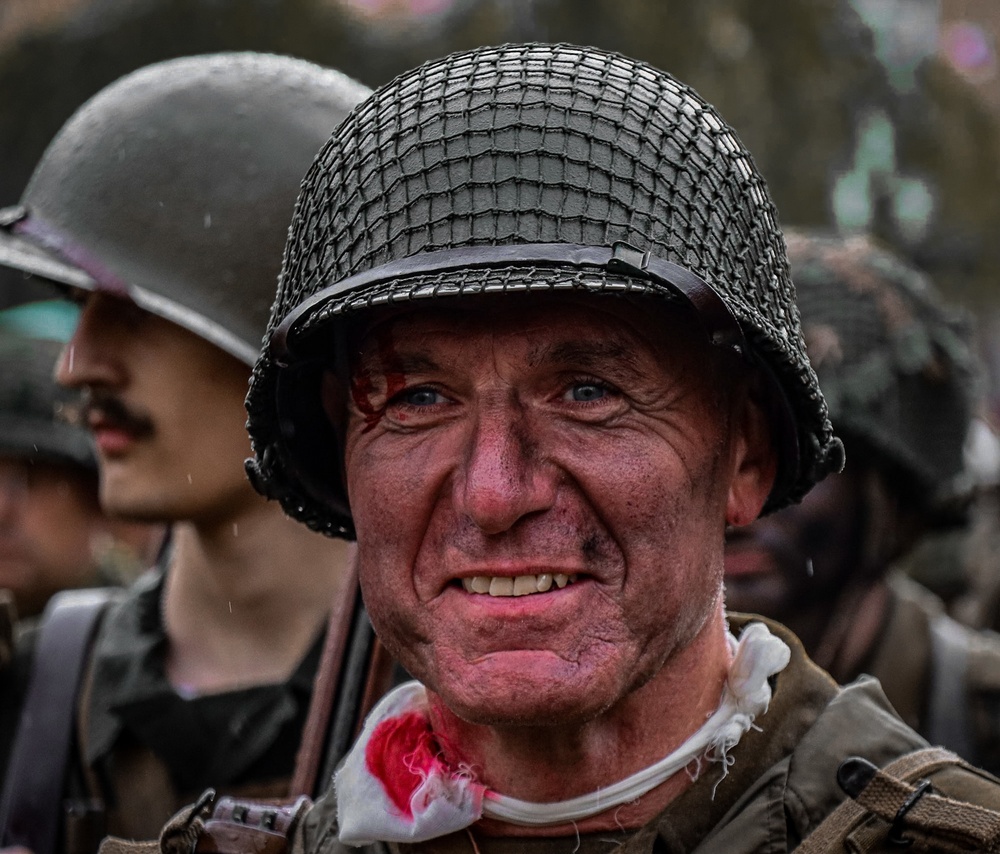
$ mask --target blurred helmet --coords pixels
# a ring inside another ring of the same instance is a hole
[[[768,373],[786,413],[773,422],[782,463],[768,509],[796,500],[817,480],[842,465],[842,446],[832,434],[821,393],[806,357],[775,212],[763,180],[734,132],[699,95],[656,68],[616,54],[565,45],[513,45],[453,54],[402,75],[367,99],[334,134],[308,173],[297,204],[264,353],[257,363],[247,403],[256,456],[247,466],[258,489],[281,500],[288,512],[321,531],[351,536],[350,511],[340,475],[340,454],[319,404],[318,377],[344,339],[341,320],[360,310],[418,299],[567,289],[657,297],[693,306],[713,343],[739,350]]]
[[[952,501],[963,488],[964,454],[972,420],[976,388],[976,362],[969,343],[971,331],[966,316],[944,304],[926,275],[864,236],[841,237],[788,230],[786,238],[808,352],[829,406],[831,418],[844,438],[851,460],[856,449],[865,451],[869,462],[903,475],[908,494],[926,509]]]
[[[249,365],[255,360],[273,296],[287,226],[302,175],[330,132],[369,91],[340,73],[297,59],[252,52],[189,57],[155,64],[128,75],[99,92],[70,118],[44,152],[18,206],[0,211],[0,263],[74,287],[113,292],[201,336]]]
[[[53,324],[60,328],[65,325],[65,314],[37,304],[0,312],[0,452],[2,456],[71,464],[96,471],[96,457],[89,431],[78,421],[79,393],[59,387],[53,378],[53,370],[63,346],[61,339],[38,333],[48,332]]]

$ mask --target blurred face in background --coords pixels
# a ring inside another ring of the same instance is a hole
[[[780,621],[794,628],[807,609],[827,607],[833,609],[837,597],[854,576],[861,572],[864,500],[861,479],[849,471],[827,477],[818,484],[797,504],[760,519],[747,527],[731,530],[727,536],[725,563],[726,604],[730,610],[757,613]]]
[[[38,615],[51,595],[63,589],[126,580],[129,573],[134,574],[149,564],[162,537],[161,529],[110,520],[104,516],[97,501],[97,474],[79,466],[12,456],[0,456],[0,585],[13,593],[20,617]]]

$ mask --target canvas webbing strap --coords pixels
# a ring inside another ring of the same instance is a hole
[[[61,821],[64,782],[73,736],[77,693],[88,651],[102,613],[116,592],[113,588],[62,591],[50,600],[42,619],[26,697],[8,767],[0,810],[0,846],[23,845],[36,854],[53,854]]]
[[[341,594],[332,604],[324,646],[313,687],[312,697],[295,762],[295,766],[288,795],[292,797],[302,795],[315,796],[317,780],[324,756],[335,695],[340,682],[343,661],[347,650],[352,619],[359,591],[356,551],[352,549]]]
[[[926,782],[916,785],[906,782],[948,765],[966,765],[958,756],[941,748],[928,748],[905,755],[879,770],[869,765],[872,772],[850,799],[839,805],[795,850],[796,854],[818,854],[843,849],[843,841],[866,816],[876,815],[893,825],[889,832],[899,835],[903,829],[922,833],[936,840],[936,851],[995,851],[1000,843],[1000,813],[983,807],[933,794]],[[863,846],[860,850],[872,850],[886,835],[884,825],[863,833],[857,842]],[[867,766],[863,760],[847,760]],[[909,844],[900,838],[900,845]]]

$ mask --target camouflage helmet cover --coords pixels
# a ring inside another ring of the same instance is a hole
[[[960,497],[963,488],[964,450],[971,423],[977,382],[976,362],[970,344],[971,329],[966,314],[945,304],[926,275],[863,235],[839,237],[824,233],[790,230],[785,233],[810,360],[816,370],[835,425],[843,434],[850,454],[854,447],[865,446],[889,466],[905,473],[917,487],[928,509]]]
[[[768,501],[770,510],[796,499],[827,472],[842,466],[842,454],[802,343],[782,239],[771,200],[748,152],[718,114],[692,90],[656,68],[616,54],[574,46],[528,44],[476,49],[425,64],[387,84],[356,109],[327,144],[307,174],[295,212],[265,348],[256,366],[247,403],[255,455],[247,468],[258,489],[281,500],[287,511],[320,531],[352,536],[350,511],[341,483],[338,454],[318,402],[318,373],[339,345],[341,320],[358,310],[416,299],[571,288],[683,300],[694,305],[715,342],[741,348],[767,370],[791,411],[790,434],[782,438],[784,475]]]
[[[269,312],[289,218],[303,173],[332,130],[369,91],[338,72],[293,58],[255,53],[223,53],[164,61],[129,74],[98,93],[67,121],[42,156],[18,205],[0,212],[0,263],[71,286],[115,292],[197,334],[249,364],[253,364]]]

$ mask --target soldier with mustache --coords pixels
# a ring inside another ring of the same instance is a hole
[[[247,53],[181,58],[140,69],[102,90],[72,116],[46,150],[19,204],[0,212],[0,262],[57,283],[81,306],[80,320],[57,365],[58,381],[89,395],[84,417],[95,441],[100,469],[100,500],[106,511],[126,518],[170,524],[171,545],[161,565],[105,611],[84,663],[75,725],[80,736],[65,767],[53,746],[18,740],[8,770],[2,842],[33,846],[41,829],[51,850],[92,851],[106,831],[133,837],[152,836],[169,816],[206,786],[247,795],[285,795],[305,719],[328,613],[344,575],[348,547],[298,526],[252,490],[242,468],[249,449],[242,402],[270,305],[287,224],[301,177],[318,148],[367,89],[337,72],[287,57]],[[44,820],[17,793],[31,790],[62,816]],[[36,670],[59,661],[63,653],[46,654],[44,626],[35,657]],[[40,731],[31,715],[22,717],[20,738]]]

